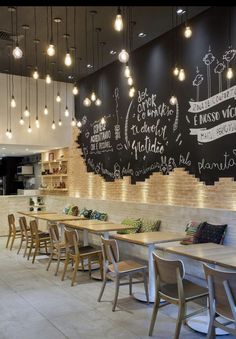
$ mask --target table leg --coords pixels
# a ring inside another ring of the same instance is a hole
[[[155,248],[154,244],[150,244],[148,247],[148,259],[149,277],[149,302],[153,303],[155,300],[155,283],[154,264],[152,254]],[[146,296],[144,292],[137,292],[133,293],[133,295],[136,299],[140,301],[147,302]]]
[[[91,278],[95,279],[96,280],[100,280],[100,281],[102,280],[101,277],[100,271],[97,270],[97,271],[91,274]],[[104,231],[103,236],[105,239],[109,239],[109,232],[105,232]]]
[[[205,315],[201,315],[194,317],[193,317],[186,321],[187,326],[191,328],[192,330],[205,334],[209,333],[208,332],[208,328],[210,319],[209,314]],[[216,331],[216,335],[229,335],[229,333],[224,331],[219,328],[216,328],[215,331]],[[225,322],[225,320],[222,320],[222,322]],[[217,319],[218,321],[220,320],[218,319]]]
[[[88,246],[88,231],[84,229],[83,232],[83,238],[84,246]]]

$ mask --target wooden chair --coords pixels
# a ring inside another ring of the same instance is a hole
[[[39,251],[41,248],[45,248],[46,254],[48,254],[47,248],[48,250],[48,245],[50,245],[50,239],[49,234],[45,232],[45,233],[38,230],[38,226],[36,220],[31,220],[30,223],[31,243],[31,244],[28,256],[28,261],[31,254],[33,248],[34,248],[34,252],[33,256],[32,263],[34,263],[36,255]]]
[[[217,270],[208,266],[209,265],[204,264],[204,268],[209,290],[210,317],[210,320],[207,337],[209,339],[215,338],[215,328],[217,327],[235,336],[236,336],[236,272]],[[216,320],[218,316],[222,317],[222,318],[227,321],[223,323]],[[234,328],[228,326],[226,325],[234,324]]]
[[[65,242],[62,242],[59,235],[59,232],[57,224],[51,224],[49,225],[50,245],[50,252],[51,252],[48,264],[46,270],[48,271],[52,261],[52,260],[54,256],[57,260],[57,264],[55,273],[55,277],[57,274],[59,269],[60,261],[61,259],[65,259],[66,255],[66,246]]]
[[[164,306],[171,303],[179,306],[178,316],[176,326],[174,338],[178,339],[183,321],[188,318],[202,312],[208,308],[204,307],[196,311],[186,314],[186,306],[187,302],[196,300],[203,297],[208,296],[208,290],[184,278],[185,273],[184,268],[184,263],[180,260],[169,260],[161,258],[154,253],[153,252],[153,257],[155,270],[156,284],[155,301],[150,325],[149,330],[149,336],[152,336],[157,314],[159,307]],[[166,301],[160,305],[160,300],[161,298]]]
[[[27,224],[26,218],[23,216],[19,218],[19,222],[21,233],[21,241],[18,250],[17,254],[19,254],[20,251],[22,247],[22,245],[24,241],[26,242],[25,247],[24,253],[23,257],[25,257],[27,250],[27,248],[30,248],[31,239],[30,228]]]
[[[7,249],[11,238],[12,237],[11,245],[10,246],[10,250],[12,250],[13,244],[16,238],[20,238],[21,236],[21,232],[20,228],[17,228],[15,224],[15,218],[13,214],[9,214],[11,215],[8,215],[8,220],[9,230],[8,237],[6,245],[6,247]]]
[[[66,251],[66,258],[63,272],[61,281],[62,280],[63,282],[68,265],[71,260],[74,265],[72,279],[71,286],[73,286],[76,279],[76,275],[78,270],[79,264],[83,264],[83,259],[88,259],[89,273],[90,278],[91,276],[91,264],[95,262],[100,264],[100,269],[101,277],[103,277],[102,258],[102,253],[101,249],[98,249],[91,246],[84,246],[80,247],[79,242],[78,233],[74,230],[69,229],[65,228],[64,237],[65,235]]]
[[[98,298],[98,302],[100,302],[106,285],[107,279],[111,279],[111,280],[115,281],[115,287],[116,285],[115,294],[115,298],[114,296],[112,311],[115,311],[117,304],[119,290],[119,286],[124,285],[129,285],[129,294],[132,295],[132,283],[144,283],[144,286],[148,303],[149,303],[149,299],[147,279],[147,266],[138,263],[134,261],[129,260],[125,261],[119,261],[119,252],[117,243],[115,239],[106,239],[101,236],[104,265],[103,270],[104,274],[103,279],[103,284]],[[132,280],[132,275],[140,272],[143,276],[143,280],[134,282]],[[129,278],[129,282],[120,282],[121,278],[126,277],[127,275]]]

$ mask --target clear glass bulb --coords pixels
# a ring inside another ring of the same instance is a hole
[[[129,91],[129,95],[130,97],[134,97],[135,92],[135,88],[133,87],[131,87]]]
[[[92,92],[91,97],[90,98],[92,102],[93,100],[93,103],[96,99],[96,95],[95,92]]]
[[[55,54],[55,47],[53,43],[50,43],[47,50],[47,54],[50,56],[54,56]]]
[[[72,91],[73,95],[77,95],[78,93],[78,88],[75,84]]]
[[[37,129],[38,127],[39,129],[40,125],[38,118],[36,118],[35,124]]]
[[[70,66],[72,64],[72,60],[70,55],[69,52],[67,52],[65,58],[64,62],[66,66]]]
[[[51,84],[51,80],[52,82],[51,77],[49,74],[48,74],[47,73],[45,80],[47,84]]]
[[[106,122],[105,118],[103,116],[101,119],[101,124],[103,124],[103,126]]]
[[[72,127],[76,126],[76,122],[74,118],[72,118],[71,125]]]
[[[12,139],[12,133],[10,129],[8,133],[8,138],[11,139]]]
[[[9,130],[7,129],[5,134],[8,138],[9,132]]]
[[[130,77],[130,69],[128,65],[126,65],[124,73],[125,77],[128,78]]]
[[[125,49],[121,49],[123,50],[119,53],[118,57],[119,61],[123,63],[127,63],[129,59],[129,55],[127,51]]]
[[[120,32],[121,30],[122,32],[123,26],[123,22],[121,14],[118,13],[116,16],[116,18],[114,24],[114,28],[115,30]]]
[[[56,129],[56,125],[54,120],[51,127],[54,131]]]
[[[185,29],[184,34],[185,38],[190,38],[192,35],[192,31],[190,27],[188,26],[186,26]]]
[[[61,119],[59,119],[58,124],[60,126],[62,126],[62,122]]]
[[[28,129],[28,133],[31,133],[32,131],[32,129],[30,125],[29,125]]]
[[[11,107],[14,108],[16,107],[16,102],[14,96],[15,95],[12,95],[11,102]]]
[[[175,105],[177,103],[177,99],[176,96],[172,95],[169,102],[170,102],[171,105]]]
[[[21,124],[19,125],[24,125],[25,122],[24,121],[23,117],[21,117],[19,123]]]
[[[83,105],[87,107],[91,106],[91,100],[90,99],[86,97],[83,102]]]
[[[80,120],[77,122],[77,126],[78,128],[82,127],[82,124]]]
[[[101,99],[97,98],[95,102],[96,107],[97,106],[101,106],[102,102]]]
[[[23,54],[23,53],[19,46],[17,44],[15,48],[14,48],[12,53],[15,59],[19,59],[22,58]]]
[[[44,115],[48,115],[48,109],[46,104],[44,110]]]
[[[179,74],[179,68],[176,66],[173,71],[173,74],[176,76],[180,75]]]
[[[25,108],[24,115],[25,117],[29,117],[30,115],[30,113],[27,106]]]
[[[65,113],[65,117],[68,117],[69,115],[69,111],[67,106],[66,105],[65,111],[64,115]]]
[[[33,73],[33,77],[36,81],[39,77],[39,74],[36,68]]]
[[[184,69],[180,69],[178,77],[179,81],[184,81],[185,79],[185,74]]]
[[[133,85],[133,81],[132,77],[129,77],[127,81],[128,85],[131,86]]]
[[[232,79],[234,74],[233,75],[233,70],[230,66],[227,70],[227,74],[226,75],[227,79]]]
[[[56,100],[56,102],[60,103],[61,102],[61,98],[59,93],[57,93]]]

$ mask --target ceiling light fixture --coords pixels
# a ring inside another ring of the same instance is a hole
[[[51,84],[52,80],[50,75],[48,74],[47,73],[45,80],[46,84]]]
[[[114,29],[119,32],[123,30],[123,21],[121,13],[121,11],[120,7],[118,7],[117,12],[116,18],[114,24]]]
[[[171,105],[175,105],[177,101],[177,99],[175,95],[172,95],[170,99],[170,103]]]
[[[78,86],[77,88],[76,84],[74,84],[73,89],[72,91],[73,95],[77,95],[79,91],[78,90]]]
[[[120,52],[118,57],[120,62],[125,63],[127,63],[129,59],[129,53],[124,49],[122,49],[121,52]]]
[[[69,52],[68,41],[69,36],[68,33],[68,17],[67,19],[68,13],[67,14],[68,9],[66,5],[66,32],[65,36],[66,40],[66,55],[64,61],[64,62],[67,67],[71,66],[72,62],[72,60]]]
[[[186,78],[184,69],[180,69],[178,77],[179,81],[184,81],[185,79]]]
[[[135,93],[135,88],[132,86],[129,91],[129,95],[130,97],[134,97]]]
[[[93,65],[89,64],[88,63],[86,67],[90,69],[93,68]]]
[[[53,40],[53,19],[52,10],[52,6],[50,6],[51,12],[51,36],[49,45],[47,49],[47,54],[50,56],[54,56],[55,54],[55,48]]]
[[[74,127],[76,126],[76,122],[74,117],[72,117],[71,126]]]
[[[126,78],[129,78],[130,76],[130,69],[128,65],[126,65],[125,68],[124,74]]]
[[[48,108],[46,104],[44,110],[44,115],[48,115]]]
[[[83,105],[87,107],[91,106],[91,100],[87,97],[86,97],[83,102]]]
[[[18,33],[18,17],[17,6],[15,10],[16,14],[16,26],[15,24],[16,28],[15,30],[16,32],[16,43],[15,48],[14,48],[12,53],[15,59],[19,59],[22,58],[23,54],[23,52],[19,46]]]

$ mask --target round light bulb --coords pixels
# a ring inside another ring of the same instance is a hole
[[[8,138],[9,133],[8,129],[7,129],[5,134]]]
[[[96,99],[96,95],[95,92],[92,92],[90,99],[91,97],[91,101],[93,101],[93,103]]]
[[[56,125],[54,120],[51,127],[54,131],[56,129]]]
[[[102,102],[101,99],[97,98],[95,102],[96,107],[97,106],[101,106]]]
[[[17,44],[15,48],[14,48],[12,53],[15,59],[19,59],[22,58],[23,54],[23,53],[19,46]]]
[[[192,32],[190,27],[188,26],[186,26],[184,33],[185,38],[190,38],[192,36]]]
[[[169,102],[170,102],[171,105],[175,105],[177,103],[177,99],[176,96],[172,95]]]
[[[121,14],[117,14],[116,17],[114,24],[114,29],[117,31],[121,31],[123,28],[123,22]]]
[[[48,109],[46,104],[44,110],[44,115],[48,115]]]
[[[77,95],[78,93],[78,88],[75,84],[72,91],[73,95]]]
[[[233,70],[230,66],[227,70],[227,74],[226,75],[227,79],[232,79],[234,74],[233,75]]]
[[[178,77],[179,81],[184,81],[185,79],[185,74],[184,69],[180,69]]]
[[[135,92],[135,88],[133,87],[131,87],[129,91],[129,95],[130,97],[134,97]]]
[[[21,117],[19,123],[21,124],[19,125],[24,125],[24,122],[23,117]]]
[[[59,93],[57,93],[56,100],[56,102],[60,103],[61,102],[61,98]]]
[[[101,123],[103,126],[106,122],[105,118],[103,116],[101,119]]]
[[[127,81],[128,85],[131,86],[133,85],[133,81],[132,77],[129,77]]]
[[[130,69],[128,65],[126,65],[124,73],[125,77],[128,78],[130,77]]]
[[[30,125],[28,128],[28,133],[31,133],[32,131],[32,129]]]
[[[50,56],[54,56],[55,54],[55,47],[52,42],[51,44],[50,42],[48,49],[47,50],[47,54]]]
[[[12,95],[11,102],[11,107],[14,108],[16,107],[16,102],[14,96],[15,95]]]
[[[39,77],[39,74],[36,68],[33,73],[33,77],[36,81]]]
[[[180,75],[179,74],[179,68],[177,67],[175,67],[173,71],[173,74],[176,76]]]
[[[70,66],[72,64],[72,60],[70,55],[67,51],[64,62],[66,66]]]
[[[123,63],[127,63],[129,59],[129,55],[127,51],[125,49],[121,49],[123,50],[119,53],[118,57],[119,61]]]
[[[72,118],[71,125],[72,127],[76,126],[76,122],[74,118]]]
[[[67,106],[66,105],[65,111],[64,115],[65,113],[65,117],[68,117],[69,115],[69,111]]]
[[[61,119],[59,119],[58,124],[60,126],[62,126],[62,122]]]
[[[25,109],[24,114],[25,117],[29,117],[30,113],[26,105]]]
[[[80,120],[77,122],[77,126],[78,128],[82,127],[82,124]]]
[[[36,118],[35,124],[37,129],[38,127],[39,129],[40,125],[38,118]]]
[[[91,106],[91,100],[90,99],[86,97],[83,102],[83,105],[87,107]]]
[[[47,73],[45,80],[47,84],[51,84],[51,80],[52,82],[51,77],[49,74],[48,74]]]
[[[10,129],[8,133],[8,138],[11,139],[12,139],[12,133]]]

